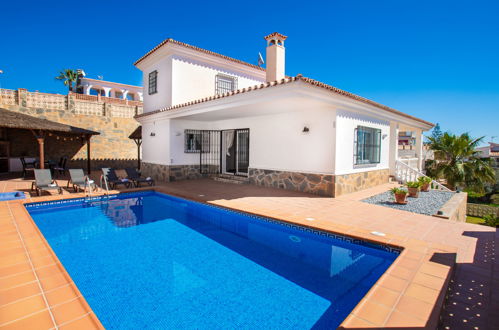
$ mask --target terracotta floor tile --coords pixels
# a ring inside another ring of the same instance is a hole
[[[76,319],[81,317],[89,313],[89,311],[82,304],[79,299],[78,299],[62,304],[52,308],[52,311],[56,321],[59,325]]]
[[[385,275],[379,282],[379,285],[391,290],[401,292],[408,286],[409,282],[406,280],[393,276],[386,274]]]
[[[400,299],[397,305],[396,309],[400,312],[406,314],[410,314],[411,316],[425,320],[427,315],[431,312],[433,308],[433,304],[428,303],[423,301],[407,295],[403,295]]]
[[[414,317],[409,314],[402,313],[397,311],[393,311],[389,317],[385,325],[386,328],[405,329],[422,329],[426,328],[426,322],[422,320],[418,319]]]
[[[68,301],[78,297],[78,293],[74,291],[73,287],[69,284],[53,290],[51,290],[45,293],[47,300],[50,306],[52,306],[67,302]]]
[[[443,279],[439,277],[434,276],[423,273],[419,273],[414,277],[413,282],[424,286],[432,289],[439,290],[442,286],[444,283],[445,279]]]
[[[388,316],[391,311],[391,308],[368,301],[366,301],[362,306],[362,307],[358,309],[356,308],[353,313],[357,316],[373,324],[374,325],[379,326],[383,325]]]
[[[11,255],[5,256],[0,258],[0,265],[4,267],[13,265],[29,261],[29,260],[25,252],[21,252]]]
[[[393,291],[377,285],[369,296],[374,302],[384,305],[388,307],[393,307],[398,300],[400,296],[400,292]]]
[[[33,272],[27,272],[23,273],[20,273],[20,274],[5,278],[1,278],[0,281],[0,288],[5,289],[3,290],[9,289],[13,287],[29,283],[30,282],[36,281],[36,278]]]
[[[60,274],[55,274],[55,275],[41,279],[40,280],[43,289],[47,291],[47,290],[51,290],[62,286],[69,283],[69,282],[64,275]]]
[[[24,285],[15,287],[10,289],[0,291],[0,306],[25,298],[35,295],[42,294],[37,282],[33,282]]]
[[[43,329],[53,329],[54,325],[53,321],[48,311],[45,310],[24,318],[19,319],[14,322],[1,326],[1,330],[21,330],[38,329],[42,330]]]
[[[100,328],[98,324],[97,325],[92,317],[93,316],[88,315],[87,316],[62,325],[58,328],[61,329],[82,330],[96,329]]]
[[[23,262],[25,263],[21,263],[9,266],[3,267],[0,268],[0,279],[4,277],[16,275],[23,272],[30,271],[32,270],[31,266],[29,262]]]
[[[410,284],[404,294],[431,304],[433,304],[437,301],[439,291],[431,289],[421,285],[417,284]]]
[[[6,305],[0,307],[0,326],[4,323],[10,322],[27,315],[47,309],[47,307],[41,295],[38,295],[16,302]]]
[[[364,320],[352,315],[350,315],[342,324],[342,326],[338,329],[353,329],[368,328],[372,328],[376,327],[372,324]]]

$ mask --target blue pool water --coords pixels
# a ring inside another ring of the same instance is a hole
[[[399,254],[385,247],[372,246],[366,243],[355,244],[340,237],[249,215],[153,192],[120,194],[111,199],[88,203],[83,200],[28,204],[27,209],[84,296],[105,327],[113,329],[148,328],[198,328],[209,329],[232,328],[291,328],[296,329],[319,328],[336,328]]]

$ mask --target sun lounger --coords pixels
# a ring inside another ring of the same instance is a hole
[[[110,168],[102,168],[102,172],[106,179],[110,188],[114,189],[118,187],[116,186],[123,185],[127,188],[128,188],[133,184],[131,180],[127,178],[119,178],[116,174],[114,169]]]
[[[57,182],[52,179],[51,173],[49,169],[36,169],[34,170],[35,178],[34,187],[36,190],[38,196],[40,196],[43,191],[52,191],[57,190],[60,195],[62,192],[62,187],[58,186]]]
[[[67,170],[69,171],[70,178],[68,181],[67,186],[68,188],[71,183],[73,188],[77,193],[80,189],[84,191],[85,191],[87,187],[92,190],[96,190],[97,186],[95,184],[93,180],[87,179],[88,178],[84,173],[83,169],[71,169]]]
[[[141,183],[145,183],[149,185],[150,186],[154,185],[155,183],[153,179],[149,177],[145,178],[142,178],[135,168],[128,168],[126,169],[127,177],[131,180],[132,180],[135,186],[135,187],[139,187]]]

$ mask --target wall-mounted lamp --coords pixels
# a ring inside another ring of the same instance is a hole
[[[303,133],[309,133],[310,131],[309,127],[308,126],[304,126],[302,132]]]
[[[154,131],[153,133],[152,131],[150,134],[151,137],[154,137],[155,135]]]
[[[382,137],[382,139],[385,139],[387,136],[387,134],[383,134]]]

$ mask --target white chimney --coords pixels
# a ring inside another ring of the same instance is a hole
[[[280,33],[275,32],[263,38],[267,41],[266,56],[266,78],[267,82],[271,82],[285,78],[285,54],[284,41],[288,38]]]

